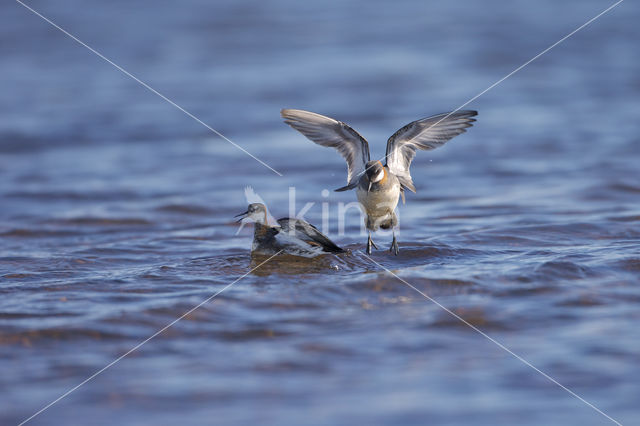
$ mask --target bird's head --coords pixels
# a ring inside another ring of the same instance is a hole
[[[369,182],[369,186],[368,190],[370,190],[373,183],[378,183],[382,181],[385,177],[385,171],[383,166],[381,162],[377,160],[373,160],[375,161],[370,161],[366,163],[365,172]]]
[[[239,218],[236,222],[242,222],[245,218],[258,223],[266,224],[267,220],[266,218],[267,216],[266,205],[259,203],[253,203],[248,205],[247,211],[244,212],[235,216]]]

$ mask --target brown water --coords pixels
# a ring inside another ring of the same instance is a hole
[[[206,304],[32,420],[29,424],[611,424],[607,419],[363,256],[359,214],[351,209],[343,236],[338,231],[338,204],[355,201],[355,193],[321,193],[345,185],[345,165],[335,152],[314,145],[279,121],[282,106],[309,109],[345,120],[369,139],[374,156],[383,156],[385,138],[406,122],[458,106],[609,5],[601,1],[522,3],[343,3],[190,2],[177,4],[67,1],[33,6],[282,173],[279,177],[14,3],[1,6],[0,198],[0,424],[16,425],[199,303],[248,273]],[[412,171],[418,190],[400,208],[400,256],[389,256],[390,236],[377,235],[374,260],[623,424],[637,424],[640,413],[640,150],[637,3],[625,3],[468,106],[480,112],[476,126],[438,151],[418,153]],[[246,208],[244,185],[252,185],[278,217],[289,215],[289,187],[296,187],[296,210],[313,201],[305,218],[320,227],[324,202],[329,210],[329,235],[350,253],[307,261],[279,257],[250,272],[259,262],[250,258],[251,227],[237,234],[233,216]]]

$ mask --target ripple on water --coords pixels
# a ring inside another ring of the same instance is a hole
[[[409,245],[403,245],[398,256],[394,256],[386,250],[375,250],[370,257],[365,254],[361,245],[345,246],[345,253],[335,255],[331,254],[324,255],[309,259],[301,257],[288,255],[279,255],[269,260],[269,256],[252,255],[244,254],[251,259],[251,268],[258,268],[252,273],[262,276],[275,274],[290,275],[304,275],[325,274],[334,272],[347,273],[356,273],[381,271],[385,267],[395,270],[424,265],[458,257],[463,257],[467,258],[484,254],[485,252],[478,250],[450,246],[442,243],[416,243]],[[210,262],[217,264],[226,262],[226,258],[210,258]],[[258,267],[261,263],[266,261],[263,265]]]
[[[416,291],[423,293],[430,297],[474,293],[482,291],[473,280],[465,280],[453,278],[428,278],[417,276],[407,276],[401,272],[397,273],[398,277],[383,272],[377,274],[369,274],[348,284],[349,288],[358,292],[365,294],[379,293],[395,295],[395,294],[406,295],[412,298],[425,298]],[[406,281],[410,286],[401,280]]]
[[[361,270],[365,264],[349,250],[346,253],[334,255],[330,254],[318,256],[314,258],[307,258],[285,254],[276,256],[268,260],[270,256],[254,255],[250,255],[253,272],[256,276],[282,275],[286,276],[293,275],[304,277],[319,274],[335,273],[339,271],[347,272],[352,271]]]
[[[568,279],[580,279],[597,276],[598,274],[589,267],[568,261],[554,260],[556,261],[548,261],[541,264],[534,269],[534,272],[540,280],[549,279],[547,280]]]
[[[429,327],[447,328],[468,329],[469,325],[476,327],[484,331],[504,331],[516,329],[516,325],[500,317],[500,314],[491,306],[486,307],[482,306],[468,306],[464,307],[457,307],[449,308],[449,312],[442,310],[437,312],[434,319],[428,323]]]
[[[617,266],[623,270],[636,273],[640,273],[640,257],[631,257],[624,259],[617,262]]]
[[[628,228],[614,227],[609,224],[597,222],[592,223],[572,222],[570,223],[539,224],[524,226],[513,226],[484,230],[463,234],[464,238],[470,242],[504,246],[545,247],[572,246],[579,242],[591,242],[606,239],[617,239],[621,237],[639,237],[640,232]]]
[[[34,330],[25,330],[13,332],[4,332],[0,333],[0,345],[9,344],[7,345],[17,344],[25,346],[30,346],[36,343],[36,341],[49,341],[53,342],[66,341],[82,341],[88,338],[94,340],[120,340],[128,335],[118,332],[108,332],[90,328],[73,328],[69,327],[57,328],[53,327]]]
[[[632,215],[614,216],[610,217],[607,219],[619,222],[635,222],[640,221],[640,215],[630,214]]]
[[[176,214],[199,215],[213,215],[215,211],[205,206],[190,204],[165,204],[155,208],[155,210],[160,212]]]
[[[67,191],[50,189],[46,191],[15,191],[6,193],[5,196],[11,198],[24,199],[38,201],[45,201],[50,200],[58,202],[63,201],[97,201],[101,202],[112,201],[121,201],[125,200],[130,201],[138,200],[144,198],[144,195],[133,191],[122,190],[106,191],[108,190],[79,191]]]
[[[50,223],[77,227],[78,226],[101,227],[124,226],[147,226],[154,225],[154,222],[147,219],[132,217],[125,217],[121,218],[107,217],[82,216],[82,217],[63,218],[47,221]]]
[[[584,307],[589,307],[602,306],[606,304],[606,301],[601,295],[588,293],[584,293],[579,295],[567,297],[555,304],[558,306],[573,307],[581,308]]]
[[[58,230],[31,228],[27,229],[23,228],[16,228],[0,233],[0,237],[15,238],[58,238],[74,236],[81,234],[77,231],[67,230]]]

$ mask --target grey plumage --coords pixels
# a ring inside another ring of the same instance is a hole
[[[339,253],[345,251],[318,230],[315,226],[301,219],[289,218],[282,218],[277,220],[278,223],[282,231],[300,240],[312,245],[320,246],[324,252]]]
[[[398,177],[403,187],[416,192],[409,170],[417,149],[430,150],[438,148],[454,137],[466,131],[476,120],[472,118],[477,115],[477,111],[464,110],[456,112],[440,114],[411,122],[394,133],[387,141],[386,154],[386,164],[389,168],[389,171]]]
[[[335,148],[346,161],[348,167],[347,186],[357,184],[357,180],[364,171],[365,165],[370,160],[369,147],[367,141],[351,127],[344,123],[322,115],[302,110],[284,109],[280,112],[286,124],[297,130],[312,141],[322,146]]]
[[[267,207],[260,203],[253,203],[248,206],[247,211],[235,216],[240,217],[239,222],[248,219],[255,222],[254,236],[251,251],[256,254],[269,255],[280,253],[306,257],[314,257],[322,254],[333,253],[341,253],[345,251],[338,246],[316,228],[304,220],[292,218],[282,218],[277,221],[278,225],[274,226],[267,223]]]

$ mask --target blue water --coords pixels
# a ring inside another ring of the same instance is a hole
[[[15,2],[4,2],[0,13],[0,425],[20,423],[202,301],[243,277],[209,302],[36,417],[27,424],[447,424],[614,424],[605,417],[442,309],[450,310],[622,424],[637,424],[640,416],[640,174],[640,60],[638,54],[640,6],[628,0],[465,107],[480,111],[476,125],[437,151],[419,152],[411,169],[418,191],[400,206],[399,257],[388,254],[389,235],[374,236],[381,249],[371,257],[430,298],[423,296],[364,256],[360,214],[351,209],[341,234],[337,206],[355,201],[354,193],[322,193],[346,184],[346,166],[334,151],[316,146],[280,121],[279,110],[286,107],[311,110],[347,122],[369,140],[373,157],[383,157],[385,140],[398,128],[413,120],[458,107],[609,6],[606,1],[526,2],[310,2],[276,1],[96,2],[34,0],[27,4],[280,172],[279,176]],[[232,216],[246,210],[245,185],[251,185],[278,218],[289,214],[290,187],[296,188],[296,211],[313,202],[305,217],[320,228],[327,208],[329,236],[351,253],[312,261],[277,259],[262,266],[250,257],[251,227],[238,232]]]

